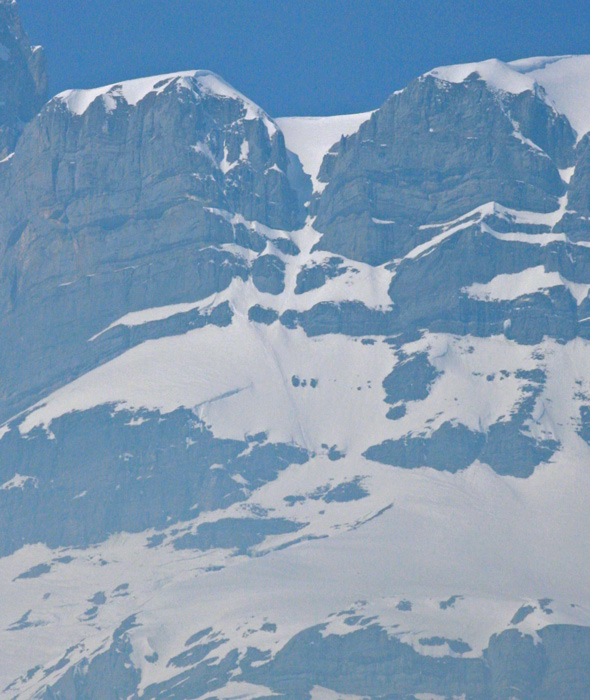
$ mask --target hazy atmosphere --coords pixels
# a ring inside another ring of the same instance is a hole
[[[0,1],[0,700],[590,700],[590,13],[584,3],[208,0]]]

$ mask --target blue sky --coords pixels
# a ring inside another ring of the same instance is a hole
[[[375,109],[388,95],[422,73],[438,65],[496,57],[506,60],[527,56],[590,52],[590,8],[585,0],[283,0],[20,0],[21,13],[32,42],[44,44],[48,55],[52,93],[71,87],[90,87],[141,76],[194,68],[212,69],[265,108],[273,116],[349,113]]]

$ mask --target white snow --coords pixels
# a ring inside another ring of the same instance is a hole
[[[136,326],[199,309],[203,313],[208,313],[216,306],[226,301],[244,315],[252,305],[259,304],[280,313],[287,309],[306,311],[318,303],[327,301],[338,303],[353,300],[360,301],[369,308],[385,310],[391,307],[391,300],[387,292],[393,274],[383,266],[376,267],[343,258],[342,266],[347,271],[329,280],[321,287],[302,294],[294,294],[297,275],[303,267],[321,264],[333,256],[325,251],[310,252],[321,236],[309,224],[299,231],[288,232],[272,229],[257,222],[248,221],[242,216],[211,208],[210,212],[222,217],[231,223],[243,225],[265,237],[268,241],[267,250],[283,260],[286,267],[285,281],[286,290],[278,296],[259,292],[250,280],[245,282],[240,278],[234,279],[228,288],[205,299],[146,309],[126,314],[89,339],[90,343],[115,326]],[[277,239],[290,240],[297,244],[301,252],[297,255],[285,255],[273,244]],[[233,244],[224,244],[223,248],[250,262],[256,256],[252,251]]]
[[[289,234],[302,252],[296,256],[286,256],[275,250],[286,262],[285,292],[277,296],[259,292],[250,280],[234,279],[227,289],[203,300],[138,311],[123,316],[93,338],[118,325],[134,326],[198,309],[204,314],[227,300],[235,316],[230,327],[221,328],[211,325],[181,335],[145,342],[63,387],[34,407],[19,428],[25,434],[38,424],[48,428],[53,419],[75,410],[85,410],[108,402],[127,409],[151,408],[167,413],[181,406],[189,408],[214,428],[215,435],[236,438],[268,430],[272,440],[293,441],[317,451],[325,441],[343,447],[350,446],[358,413],[372,416],[372,427],[362,438],[379,442],[387,436],[389,422],[385,418],[382,381],[395,362],[390,347],[379,340],[372,346],[339,334],[309,339],[301,328],[291,332],[279,323],[270,326],[248,322],[248,311],[255,303],[280,313],[287,309],[304,311],[323,301],[338,303],[355,299],[376,310],[392,308],[387,292],[393,273],[385,269],[343,259],[346,273],[327,281],[325,285],[304,294],[294,294],[297,275],[303,266],[321,263],[331,255],[322,251],[310,252],[320,235],[308,224],[303,230]],[[272,241],[287,234],[233,216],[230,220],[254,227]],[[319,430],[322,416],[333,412],[338,406],[338,416],[326,434]],[[291,380],[294,375],[307,382],[307,387],[294,387]],[[234,251],[248,258],[252,253],[233,245]],[[317,388],[310,388],[311,379],[320,379]],[[351,364],[359,370],[350,371]]]
[[[492,214],[511,221],[517,226],[521,224],[543,225],[553,227],[560,221],[567,209],[567,194],[559,200],[559,207],[552,212],[546,213],[513,209],[502,205],[496,202],[492,202],[486,205],[487,209],[485,213]]]
[[[567,211],[568,199],[567,194],[559,200],[559,208],[549,213],[515,210],[494,202],[489,202],[449,222],[430,224],[420,226],[421,230],[437,230],[441,231],[429,240],[417,246],[413,250],[406,254],[405,258],[414,258],[429,252],[442,242],[457,233],[476,224],[480,227],[481,232],[492,236],[500,240],[526,243],[530,245],[545,246],[555,242],[566,242],[571,246],[589,247],[590,243],[586,241],[573,241],[564,233],[555,233],[551,232],[534,234],[518,231],[519,225],[543,225],[553,229]],[[514,225],[514,231],[505,233],[499,233],[483,220],[489,216],[496,216],[505,220]],[[583,293],[583,287],[572,287],[570,291],[575,290],[574,296]]]
[[[219,167],[218,163],[211,151],[209,147],[206,143],[198,143],[191,146],[191,148],[194,152],[203,154],[207,159],[215,165],[215,167]]]
[[[130,327],[142,325],[151,322],[163,320],[175,315],[189,312],[194,309],[202,305],[202,302],[194,302],[190,303],[182,303],[146,309],[135,312],[131,312],[122,317],[108,326],[99,333],[89,339],[90,343],[113,328],[120,325]]]
[[[429,240],[417,246],[405,255],[406,260],[416,258],[430,251],[443,241],[451,237],[455,234],[470,227],[479,222],[473,218],[474,214],[479,214],[480,219],[486,214],[482,208],[478,208],[469,214],[460,218],[456,224],[441,225],[442,231]]]
[[[407,346],[407,353],[427,352],[430,362],[441,374],[430,389],[429,396],[423,401],[408,402],[406,416],[394,422],[390,430],[390,438],[400,438],[411,431],[429,434],[445,422],[460,423],[475,431],[487,431],[490,425],[510,415],[514,406],[523,396],[523,387],[526,382],[517,378],[515,373],[521,369],[533,369],[540,364],[529,347],[507,342],[503,336],[489,338],[484,342],[474,343],[472,338],[427,334],[424,338]]]
[[[536,144],[532,141],[523,135],[520,129],[520,125],[513,121],[513,125],[514,129],[513,136],[518,139],[522,143],[527,146],[532,150],[540,154],[542,157],[549,158],[548,154]]]
[[[375,408],[382,400],[381,379],[396,361],[384,345],[367,346],[337,336],[304,341],[297,331],[275,328],[245,332],[241,317],[235,317],[217,366],[199,353],[219,350],[213,329],[200,329],[180,338],[149,342],[119,358],[144,348],[144,353],[135,356],[130,377],[109,362],[101,381],[83,380],[77,390],[53,395],[39,420],[48,420],[57,407],[69,411],[86,401],[137,396],[142,404],[162,395],[167,400],[199,392],[206,398],[232,387],[227,375],[251,382],[249,402],[238,408],[233,396],[197,409],[215,431],[270,429],[278,439],[290,433],[296,441],[338,443],[347,453],[344,459],[332,463],[318,445],[318,455],[303,465],[294,465],[250,496],[247,502],[207,514],[185,528],[223,517],[246,517],[259,509],[310,524],[298,533],[272,538],[258,547],[254,558],[232,557],[228,552],[177,551],[168,546],[146,549],[149,533],[116,536],[94,549],[69,551],[76,560],[36,579],[12,581],[23,572],[56,556],[43,546],[27,547],[0,561],[0,580],[6,581],[0,606],[0,685],[35,666],[56,663],[68,647],[83,644],[71,654],[71,663],[97,651],[123,619],[137,612],[139,626],[131,630],[134,663],[142,670],[142,687],[173,676],[178,670],[166,665],[193,633],[210,626],[228,641],[213,653],[220,658],[236,647],[244,654],[249,645],[275,653],[298,631],[327,621],[326,634],[346,634],[359,628],[344,624],[336,613],[352,608],[365,617],[376,615],[380,625],[423,654],[440,655],[449,649],[420,645],[420,638],[435,636],[466,641],[478,657],[492,633],[506,629],[523,603],[536,608],[517,628],[530,635],[548,624],[590,624],[590,543],[579,535],[590,527],[588,510],[590,449],[576,434],[580,405],[590,390],[586,369],[590,363],[590,342],[579,339],[563,345],[549,340],[537,346],[521,346],[504,338],[465,338],[429,334],[407,348],[408,352],[425,351],[445,376],[438,379],[427,402],[409,402],[407,416],[400,421],[385,421]],[[409,430],[422,432],[448,419],[484,429],[524,397],[524,381],[514,377],[517,369],[544,368],[548,381],[537,401],[531,433],[558,439],[563,447],[550,464],[538,468],[529,480],[500,477],[482,463],[454,475],[427,469],[403,470],[366,461],[360,452],[383,437],[397,437]],[[371,496],[356,502],[328,504],[310,499],[289,508],[283,499],[289,495],[305,495],[326,484],[335,484],[360,476]],[[108,599],[95,621],[84,622],[89,597],[104,590]],[[296,389],[289,386],[290,373],[319,377],[318,389]],[[29,610],[40,625],[12,633],[7,628]],[[23,698],[35,695],[43,681],[43,670],[21,685]],[[326,539],[304,542],[280,551],[268,551],[299,538],[326,535]],[[120,583],[130,583],[129,597],[113,597],[113,591]],[[539,598],[553,598],[551,616],[539,609]],[[177,364],[186,366],[184,378],[171,382]],[[226,692],[247,695],[253,689],[231,685]],[[439,603],[455,595],[463,596],[443,611]],[[265,621],[277,624],[277,632],[262,631]],[[410,612],[397,608],[401,600],[411,600]],[[156,664],[144,660],[155,651],[160,657]],[[279,414],[282,433],[277,432],[273,411]],[[258,425],[251,416],[262,411]],[[389,504],[390,510],[370,521]]]
[[[363,700],[364,696],[361,696],[341,693],[316,685],[311,691],[311,700]]]
[[[314,190],[321,191],[325,188],[325,183],[321,183],[317,179],[323,159],[332,147],[339,142],[342,136],[348,136],[358,131],[362,123],[366,122],[374,112],[326,117],[286,117],[277,119],[276,122],[284,136],[287,148],[298,156],[304,170],[312,179]]]
[[[537,610],[518,627],[527,634],[549,624],[590,624],[589,599],[585,582],[590,574],[588,543],[578,534],[590,524],[585,504],[590,494],[590,486],[583,463],[589,452],[575,447],[551,468],[539,471],[530,480],[502,479],[481,464],[455,475],[427,470],[398,470],[347,458],[336,464],[325,461],[291,468],[251,502],[275,508],[278,515],[290,512],[281,502],[295,480],[301,483],[320,467],[348,473],[355,467],[372,475],[371,492],[379,499],[336,505],[340,510],[331,537],[252,558],[223,558],[219,552],[178,552],[166,547],[145,549],[147,534],[118,536],[89,551],[71,551],[76,560],[39,578],[11,583],[20,573],[53,556],[44,546],[30,547],[0,561],[0,575],[5,582],[0,617],[8,622],[1,630],[0,680],[5,686],[19,671],[57,661],[65,649],[83,641],[83,646],[71,655],[72,662],[97,650],[124,617],[137,612],[139,626],[131,631],[135,663],[142,671],[142,687],[171,677],[179,671],[167,666],[168,659],[182,651],[188,636],[209,626],[229,641],[213,653],[220,658],[236,647],[244,653],[250,645],[276,653],[297,631],[328,621],[325,634],[348,634],[359,627],[344,625],[334,613],[350,609],[365,617],[374,616],[388,631],[424,654],[437,655],[441,649],[420,645],[420,638],[438,636],[466,641],[473,649],[467,656],[479,656],[491,634],[505,629],[522,604],[536,605]],[[95,622],[83,622],[88,599],[97,591],[105,591],[108,599]],[[29,628],[15,635],[5,629],[30,609],[46,626]],[[393,502],[393,508],[359,528],[351,528],[363,508],[366,520],[372,506]],[[114,598],[112,591],[121,583],[130,583],[130,596]],[[552,616],[539,611],[538,598],[551,597]],[[27,684],[31,695],[43,681],[42,671]],[[444,611],[439,604],[454,595],[462,597]],[[318,516],[308,534],[321,532],[322,516]],[[260,629],[266,621],[277,624],[276,634]],[[412,601],[410,613],[397,608],[401,600]],[[156,664],[146,662],[145,656],[156,651],[160,658]],[[214,564],[227,566],[219,571],[206,571]],[[251,689],[231,687],[231,693]]]
[[[491,88],[505,92],[516,94],[535,89],[535,79],[523,74],[509,65],[497,59],[490,59],[482,62],[455,65],[436,68],[427,74],[446,82],[453,83],[462,83],[473,74],[479,75]]]
[[[525,76],[537,82],[545,91],[551,103],[558,112],[565,115],[578,135],[578,141],[590,130],[590,55],[579,56],[547,57],[534,58],[515,61],[507,64],[513,69],[518,71]]]
[[[497,275],[487,284],[475,283],[464,290],[470,297],[484,301],[499,300],[513,300],[522,296],[544,291],[550,288],[558,286],[565,286],[576,300],[578,306],[586,298],[590,289],[590,284],[575,283],[565,279],[558,271],[548,272],[541,266],[526,269],[517,273]]]
[[[571,183],[571,178],[572,178],[575,171],[575,166],[573,166],[568,168],[562,169],[560,169],[560,175],[563,181],[567,184]]]
[[[269,688],[244,682],[239,682],[231,681],[222,688],[200,696],[200,700],[255,700],[261,697],[272,697],[277,694],[272,692]]]
[[[520,242],[533,245],[545,246],[555,242],[566,242],[576,245],[583,245],[583,242],[571,243],[565,234],[559,233],[549,233],[533,234],[516,232],[512,233],[498,233],[483,223],[482,229],[499,240],[503,240],[513,242]]]
[[[145,342],[57,391],[27,417],[19,429],[25,434],[36,425],[49,426],[54,418],[74,410],[83,410],[107,403],[130,409],[149,408],[168,413],[180,406],[190,408],[221,437],[242,439],[245,435],[268,431],[270,440],[296,443],[317,451],[323,442],[348,447],[354,437],[357,414],[372,415],[374,426],[362,439],[385,439],[387,432],[381,382],[394,362],[390,348],[385,344],[365,345],[355,339],[337,335],[308,340],[303,330],[288,331],[279,323],[269,327],[250,323],[244,315],[236,314],[230,327],[208,326],[186,334]],[[307,381],[307,387],[293,387],[292,375]],[[332,413],[330,428],[322,427],[321,417]],[[320,380],[316,389],[309,386],[311,378]],[[350,372],[350,366],[368,369],[360,375],[360,369]]]
[[[219,166],[221,170],[226,175],[237,163],[236,161],[230,162],[228,159],[228,150],[227,145],[224,145],[224,154],[223,158],[220,163]]]
[[[437,68],[426,75],[432,75],[442,81],[453,83],[463,83],[471,74],[476,73],[494,90],[515,94],[519,94],[528,90],[539,92],[539,88],[543,89],[548,103],[559,113],[565,115],[576,132],[579,140],[590,131],[590,55],[575,56],[543,57],[525,59],[505,63],[497,59],[492,59],[476,63],[471,63]]]
[[[37,481],[35,478],[28,476],[24,476],[16,473],[11,479],[0,486],[0,491],[7,491],[15,489],[23,489],[27,483],[31,482],[35,486],[37,485]]]
[[[241,145],[240,154],[240,160],[245,162],[248,158],[250,151],[250,146],[249,142],[245,137]]]
[[[276,127],[274,123],[263,110],[217,75],[209,71],[192,70],[125,81],[93,89],[78,89],[65,91],[56,96],[55,100],[63,102],[71,112],[77,115],[83,115],[92,103],[99,98],[103,98],[108,111],[114,110],[119,100],[131,106],[135,106],[149,94],[160,94],[174,82],[178,90],[187,90],[202,94],[209,94],[241,102],[245,110],[245,119],[263,119],[271,137],[275,133]]]
[[[451,221],[419,226],[421,230],[441,230],[430,239],[417,246],[405,255],[405,259],[412,259],[427,253],[454,234],[478,224],[483,232],[493,232],[490,228],[482,222],[485,217],[495,215],[505,218],[509,217],[516,222],[521,222],[533,223],[526,217],[530,215],[536,223],[539,216],[544,221],[557,219],[557,214],[537,214],[533,212],[519,212],[506,208],[493,201],[482,205],[470,211]]]
[[[128,313],[109,326],[135,326],[197,309],[204,313],[227,300],[235,316],[229,327],[207,326],[182,335],[145,342],[56,391],[30,411],[20,429],[23,434],[69,412],[110,403],[117,409],[157,409],[164,413],[185,405],[219,437],[238,438],[266,431],[271,441],[291,442],[315,452],[307,464],[290,466],[273,481],[250,493],[247,474],[233,474],[248,500],[167,528],[162,546],[146,548],[151,533],[113,535],[107,542],[84,550],[64,549],[75,561],[61,566],[54,551],[37,544],[0,559],[0,649],[0,688],[40,664],[29,679],[20,679],[8,695],[31,699],[78,661],[101,651],[123,619],[136,613],[138,626],[130,630],[134,663],[141,671],[141,687],[178,675],[168,660],[184,650],[187,637],[210,626],[227,641],[208,658],[213,662],[235,648],[242,654],[252,646],[275,653],[295,634],[313,625],[326,624],[323,634],[349,634],[361,626],[344,623],[348,611],[377,620],[388,632],[426,656],[457,655],[447,647],[421,645],[422,638],[438,636],[469,643],[468,657],[480,656],[491,635],[506,629],[522,604],[535,608],[516,628],[532,636],[549,623],[590,625],[590,540],[582,536],[590,526],[590,447],[579,437],[580,409],[590,395],[590,342],[579,338],[564,345],[548,340],[536,346],[521,346],[503,337],[479,338],[427,333],[404,349],[409,353],[425,352],[440,374],[425,401],[408,401],[403,419],[387,421],[382,383],[397,361],[391,346],[376,337],[372,346],[339,334],[308,338],[303,331],[248,322],[247,311],[255,302],[276,311],[305,310],[322,301],[358,300],[377,310],[392,308],[387,292],[393,272],[344,259],[346,273],[305,294],[294,295],[296,276],[304,266],[322,264],[330,255],[313,249],[320,237],[310,223],[297,232],[277,231],[222,211],[212,212],[257,231],[286,265],[285,292],[278,296],[260,293],[250,281],[236,280],[225,290],[208,298]],[[406,470],[368,461],[362,455],[369,446],[408,435],[427,435],[447,421],[484,432],[497,421],[506,420],[527,394],[527,381],[516,372],[538,368],[548,375],[526,428],[535,438],[559,440],[560,450],[528,479],[501,477],[479,461],[456,474],[425,468]],[[306,524],[299,532],[267,538],[249,558],[224,550],[176,551],[169,541],[175,536],[224,517],[247,518],[261,512]],[[554,225],[568,208],[564,197],[557,211],[545,214],[512,210],[491,202],[447,223],[426,225],[434,237],[410,252],[408,258],[426,255],[444,240],[475,224],[485,235],[537,245],[568,240],[563,233],[526,234],[518,230],[520,224]],[[580,82],[586,69],[581,59],[536,59],[511,65],[495,61],[439,70],[439,79],[463,80],[474,65],[497,90],[520,91],[537,79],[557,106],[560,88],[550,81],[567,69]],[[279,120],[290,149],[297,154],[316,185],[321,159],[343,133],[353,133],[370,114],[347,117]],[[590,288],[538,267],[466,287],[465,292],[479,299],[512,299],[563,284],[580,303]],[[78,114],[100,96],[110,110],[122,99],[133,105],[157,88],[155,78],[61,97]],[[312,494],[358,478],[369,495],[357,501],[328,504]],[[249,700],[272,691],[233,679],[224,688],[204,697]],[[199,87],[229,97],[235,94],[226,84],[199,74]],[[514,223],[513,232],[498,234],[482,221],[492,213]],[[567,96],[564,88],[562,105],[582,124],[581,94]],[[312,700],[362,700],[315,685]],[[290,238],[302,250],[298,256],[283,256],[273,242],[280,238]],[[85,614],[97,590],[108,597],[92,621]],[[16,474],[0,490],[23,489],[33,478]],[[50,571],[39,578],[16,578],[38,564],[50,564]],[[13,633],[9,627],[29,611],[34,625]],[[70,661],[44,678],[44,669],[58,662],[68,648]],[[346,456],[335,463],[328,458],[326,445],[336,445]],[[196,78],[193,73],[165,76],[181,85]],[[249,262],[253,253],[233,244],[231,249]],[[115,595],[115,588],[128,582],[129,596]],[[539,598],[551,598],[551,614],[542,609]],[[456,604],[443,609],[439,603],[456,595]],[[440,700],[436,694],[421,693],[417,700]],[[243,142],[239,158],[248,157],[248,143]],[[135,415],[128,425],[138,425],[146,419]],[[411,601],[411,611],[399,608],[402,601]],[[284,500],[289,496],[301,497],[293,506]],[[573,173],[560,171],[566,183]]]

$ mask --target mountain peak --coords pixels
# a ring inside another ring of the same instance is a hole
[[[489,59],[481,62],[452,65],[437,68],[426,74],[448,83],[461,83],[475,73],[483,79],[491,89],[512,94],[519,94],[526,91],[536,92],[541,88],[545,96],[546,102],[558,112],[566,117],[576,132],[579,140],[590,131],[590,55],[565,55],[553,57],[535,57],[506,62],[496,59]]]
[[[209,95],[241,102],[245,110],[245,119],[262,119],[271,133],[277,130],[269,117],[261,108],[215,73],[207,70],[189,70],[123,81],[97,88],[66,90],[53,99],[65,104],[72,113],[82,116],[97,99],[103,99],[107,111],[113,111],[120,102],[130,106],[135,106],[150,94],[159,95],[175,86],[177,91],[189,91],[201,96]]]
[[[31,120],[0,171],[0,697],[12,700],[210,699],[383,700],[590,698],[590,540],[582,536],[590,522],[590,136],[577,145],[573,125],[583,134],[590,64],[588,57],[559,57],[441,67],[388,99],[374,112],[334,117],[270,119],[262,109],[209,70],[179,72],[61,93]],[[16,3],[0,0],[0,98],[16,96],[27,75],[34,96],[37,49],[1,33]]]

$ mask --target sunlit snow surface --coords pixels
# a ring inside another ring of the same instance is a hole
[[[298,155],[304,170],[311,177],[315,191],[321,191],[326,184],[319,181],[318,176],[324,156],[328,153],[331,147],[338,143],[343,136],[349,136],[357,131],[361,125],[371,117],[372,112],[366,113],[325,117],[288,117],[276,119],[277,123],[284,135],[287,148]]]
[[[338,615],[344,610],[372,619],[423,654],[453,654],[446,646],[423,647],[418,640],[426,636],[462,640],[472,648],[466,656],[480,656],[491,635],[507,628],[523,604],[534,609],[517,627],[529,635],[551,623],[590,625],[590,546],[584,534],[590,525],[586,504],[590,497],[589,448],[575,432],[582,394],[590,391],[585,369],[590,363],[590,342],[578,339],[564,346],[550,340],[533,347],[519,345],[502,337],[476,338],[431,333],[403,347],[408,354],[424,352],[440,374],[425,401],[408,401],[406,417],[388,422],[382,382],[397,361],[392,348],[380,337],[372,344],[334,333],[309,339],[301,329],[290,330],[278,323],[268,326],[248,321],[246,311],[253,303],[307,309],[306,295],[294,295],[295,271],[288,268],[284,297],[261,294],[250,283],[236,282],[226,291],[196,304],[203,309],[228,300],[235,314],[229,328],[210,326],[181,335],[145,342],[52,394],[26,417],[19,429],[25,433],[69,412],[107,403],[133,410],[151,408],[166,413],[180,406],[191,407],[218,437],[236,438],[266,430],[271,440],[292,442],[316,453],[306,465],[294,465],[239,504],[200,517],[174,531],[193,532],[199,524],[225,517],[243,518],[259,511],[303,524],[297,533],[271,536],[254,548],[255,557],[235,556],[230,550],[177,551],[170,545],[147,548],[152,531],[136,535],[119,534],[91,549],[53,552],[42,546],[29,546],[0,561],[0,577],[6,582],[1,602],[0,685],[37,666],[50,667],[72,646],[66,667],[99,651],[122,620],[136,613],[138,626],[130,631],[134,664],[142,670],[141,687],[172,678],[178,670],[168,664],[194,632],[210,627],[225,640],[214,657],[253,646],[275,653],[296,633],[323,622],[326,634],[347,634],[358,628]],[[563,448],[528,479],[501,477],[480,462],[455,475],[430,469],[402,470],[370,462],[361,455],[370,446],[413,430],[431,432],[448,420],[482,431],[511,412],[526,388],[515,372],[540,367],[548,374],[529,429],[537,438],[555,437]],[[319,300],[366,299],[378,308],[387,298],[367,289],[387,286],[393,272],[374,270],[373,277],[360,271],[346,289],[324,287],[309,293]],[[527,275],[467,290],[469,294],[509,296],[565,282],[533,268]],[[369,495],[357,501],[329,504],[308,497],[316,490],[358,479]],[[28,698],[65,671],[61,668],[44,678],[40,671],[11,689]],[[294,235],[303,252],[289,264],[296,268],[309,261],[317,234],[310,225]],[[116,323],[136,325],[174,314],[175,306],[125,316]],[[228,685],[227,697],[257,697],[261,689]],[[317,380],[316,389],[294,387],[291,376]],[[39,577],[16,578],[41,563],[51,569]],[[346,456],[338,461],[329,460],[324,446],[335,445]],[[88,613],[97,591],[107,598],[94,615]],[[461,230],[461,220],[448,223],[442,239]],[[409,255],[428,255],[438,239]],[[551,597],[551,616],[538,602]],[[2,488],[22,488],[18,477]],[[443,609],[440,604],[456,596],[456,603]],[[66,554],[74,558],[68,565],[58,562]],[[331,697],[319,687],[314,697]],[[24,616],[27,627],[16,630]]]
[[[454,83],[462,82],[475,73],[493,88],[505,92],[517,94],[527,91],[537,91],[539,87],[544,90],[549,104],[555,108],[557,112],[566,116],[578,135],[578,141],[590,130],[590,82],[587,78],[590,74],[590,56],[563,56],[561,57],[542,57],[519,60],[508,63],[493,59],[477,63],[462,64],[434,69],[430,74],[441,80]]]
[[[119,101],[129,106],[135,106],[150,94],[159,94],[174,85],[177,90],[187,90],[239,101],[244,107],[246,119],[262,118],[271,134],[277,130],[274,124],[262,109],[216,74],[206,70],[193,70],[125,81],[98,88],[69,90],[60,93],[53,100],[64,103],[70,111],[81,117],[95,100],[102,99],[108,111],[115,110]]]
[[[192,635],[209,627],[223,640],[210,659],[252,647],[275,654],[299,631],[325,623],[323,634],[347,635],[360,627],[355,618],[374,619],[391,634],[425,655],[454,655],[448,644],[423,646],[419,639],[436,636],[469,644],[467,658],[480,656],[493,634],[513,627],[530,636],[549,624],[590,625],[590,513],[590,448],[578,435],[580,407],[590,394],[590,342],[579,338],[564,345],[550,339],[534,346],[520,345],[501,336],[477,338],[430,332],[403,345],[407,355],[424,353],[438,374],[425,400],[408,401],[404,417],[388,421],[383,381],[401,359],[384,337],[355,338],[333,333],[310,338],[299,328],[255,323],[247,317],[253,304],[281,313],[288,310],[304,312],[323,302],[360,301],[370,310],[392,310],[388,289],[400,263],[376,268],[343,258],[345,273],[304,294],[295,294],[297,275],[304,266],[325,263],[330,254],[314,249],[320,237],[311,220],[299,232],[276,231],[217,210],[216,214],[256,230],[268,240],[267,249],[286,264],[285,291],[277,296],[259,292],[251,282],[235,279],[227,289],[206,299],[141,310],[123,316],[87,341],[91,344],[116,327],[137,327],[195,310],[205,313],[226,302],[234,313],[229,327],[210,326],[144,342],[56,391],[26,413],[17,430],[26,436],[39,427],[50,434],[53,419],[109,403],[114,411],[151,409],[164,414],[187,407],[219,438],[241,439],[263,431],[271,441],[293,443],[313,453],[307,464],[293,465],[241,502],[164,530],[169,539],[159,546],[148,546],[154,530],[133,535],[120,533],[91,548],[54,551],[42,545],[28,546],[0,560],[0,650],[0,690],[19,678],[4,697],[32,697],[78,662],[101,652],[123,620],[135,614],[137,626],[130,630],[133,663],[141,670],[141,689],[179,673],[169,662]],[[423,467],[406,470],[371,462],[362,455],[372,445],[411,434],[430,435],[446,422],[480,432],[507,418],[528,390],[518,372],[541,369],[547,375],[526,428],[532,437],[558,441],[560,449],[528,478],[501,477],[480,461],[455,474]],[[498,90],[520,92],[541,84],[555,107],[569,117],[580,135],[589,130],[588,87],[575,77],[590,71],[585,57],[503,63],[497,61],[435,70],[439,79],[459,82],[475,71]],[[565,196],[558,211],[547,214],[511,210],[491,202],[445,224],[430,225],[432,237],[406,254],[406,260],[417,260],[466,228],[477,226],[479,235],[538,246],[567,241],[565,233],[521,233],[518,224],[555,225],[568,208]],[[269,536],[247,556],[225,549],[202,551],[174,549],[172,539],[218,519],[250,517],[255,512],[288,519],[303,526],[295,533]],[[322,158],[341,137],[356,131],[371,113],[344,117],[277,120],[288,145],[321,191],[317,178]],[[206,89],[236,99],[230,88],[209,73],[190,72],[62,95],[60,99],[79,116],[98,98],[114,109],[119,99],[131,106],[177,80],[180,89]],[[589,289],[540,266],[464,288],[465,296],[483,300],[509,300],[563,286],[579,305]],[[363,485],[364,499],[329,503],[309,497],[320,490],[353,481]],[[227,699],[269,697],[269,689],[234,680],[210,697]],[[492,214],[514,222],[514,231],[498,234],[483,220]],[[0,488],[14,493],[37,486],[18,473]],[[315,685],[311,700],[352,698]],[[275,244],[288,238],[301,252],[285,256]],[[231,243],[225,248],[248,261],[254,253]],[[523,605],[532,610],[522,621],[512,622]],[[416,694],[417,700],[438,700],[433,694]],[[344,456],[331,460],[331,446]],[[568,83],[560,73],[567,61]],[[245,101],[246,114],[258,109]],[[0,426],[0,439],[11,430]]]

